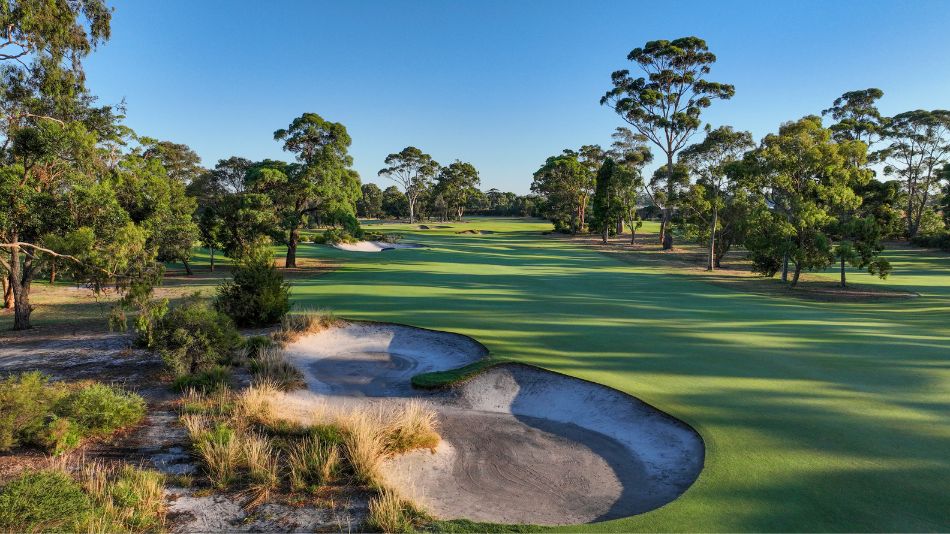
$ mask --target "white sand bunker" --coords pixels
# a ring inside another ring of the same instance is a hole
[[[423,245],[414,243],[393,243],[382,241],[358,241],[354,243],[338,243],[333,245],[333,247],[341,250],[357,252],[379,252],[387,250],[414,248],[423,248]]]
[[[465,336],[398,325],[355,323],[306,337],[288,347],[289,356],[305,373],[311,393],[303,394],[321,402],[358,403],[378,402],[381,397],[419,397],[428,399],[439,412],[443,440],[434,454],[422,450],[388,460],[384,473],[390,482],[411,494],[438,517],[507,523],[573,524],[618,518],[648,511],[672,501],[689,487],[703,468],[704,446],[698,434],[687,425],[629,395],[604,386],[525,365],[504,363],[456,387],[436,392],[414,391],[408,382],[414,374],[457,367],[486,357],[485,347]]]

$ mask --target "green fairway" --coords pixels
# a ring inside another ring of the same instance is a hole
[[[539,235],[551,226],[532,220],[476,220],[446,228],[412,231],[408,225],[382,227],[406,233],[406,241],[425,243],[428,249],[352,254],[317,245],[302,246],[301,257],[346,258],[342,268],[325,276],[295,282],[294,297],[298,307],[329,307],[344,317],[390,321],[463,333],[482,341],[496,356],[523,361],[602,383],[629,392],[695,426],[707,444],[706,468],[692,488],[672,504],[640,516],[583,527],[592,530],[753,530],[864,531],[950,530],[950,255],[903,250],[888,255],[895,268],[890,281],[853,273],[851,280],[919,291],[920,298],[869,303],[816,302],[747,293],[716,286],[663,267],[625,263],[556,238]],[[455,234],[469,228],[494,231],[492,235]]]

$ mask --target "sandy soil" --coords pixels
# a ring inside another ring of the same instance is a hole
[[[649,511],[675,499],[693,483],[702,468],[705,448],[699,435],[683,423],[630,396],[607,387],[525,365],[507,364],[494,368],[457,387],[437,392],[413,391],[408,380],[417,373],[454,368],[486,357],[487,349],[468,337],[397,325],[356,323],[303,338],[288,347],[289,358],[304,371],[310,389],[290,396],[302,412],[310,402],[354,405],[413,397],[428,399],[439,411],[443,440],[435,452],[421,451],[388,460],[385,470],[387,478],[414,496],[438,517],[509,523],[570,524],[605,520]]]
[[[423,248],[423,245],[412,243],[392,243],[381,241],[360,241],[353,243],[338,243],[333,245],[333,247],[342,250],[354,252],[379,252],[387,250],[413,248]]]

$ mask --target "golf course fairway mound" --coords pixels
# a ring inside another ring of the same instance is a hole
[[[442,441],[435,451],[421,450],[387,460],[383,472],[389,482],[424,505],[435,516],[446,519],[461,518],[502,523],[575,524],[619,518],[652,510],[677,498],[691,485],[703,467],[704,445],[699,435],[688,425],[624,393],[604,386],[523,364],[501,363],[458,385],[434,391],[412,389],[410,381],[415,374],[457,368],[485,358],[489,351],[467,336],[392,324],[349,323],[302,338],[287,346],[288,357],[305,373],[309,392],[319,402],[348,405],[414,398],[427,399],[439,414]]]
[[[387,250],[414,248],[423,248],[423,245],[414,243],[393,243],[382,241],[359,241],[352,243],[348,243],[342,242],[331,245],[337,249],[346,251],[357,252],[379,252]]]

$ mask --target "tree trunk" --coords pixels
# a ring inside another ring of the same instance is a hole
[[[666,231],[667,217],[667,212],[665,207],[662,212],[661,223],[659,234],[659,242],[661,245],[664,241]]]
[[[800,276],[801,271],[801,267],[799,263],[795,263],[795,269],[791,283],[791,287],[796,287]]]
[[[908,190],[908,201],[906,217],[907,218],[908,238],[913,238],[916,233],[916,228],[914,228],[914,201],[915,189],[909,179]]]
[[[210,271],[214,273],[215,267],[215,258],[214,254],[215,250],[214,247],[209,247],[210,257]]]
[[[194,274],[187,260],[182,260],[183,265],[186,271],[186,275],[190,276]]]
[[[846,286],[846,277],[845,258],[842,256],[840,260],[840,286],[845,289]]]
[[[409,217],[409,223],[412,224],[414,223],[414,202],[412,198],[407,196],[407,198],[409,201],[409,208],[410,212]]]
[[[663,250],[671,250],[673,247],[673,240],[672,233],[668,231],[664,237],[664,240],[662,246]]]
[[[631,237],[630,244],[635,246],[635,242],[637,230],[635,224],[629,224],[629,225],[631,229]]]
[[[285,268],[297,268],[296,259],[296,252],[299,239],[299,228],[293,228],[290,233],[290,237],[288,241],[288,245],[285,263]]]
[[[781,278],[782,282],[788,282],[788,268],[789,260],[788,255],[786,252],[783,257],[782,270]]]
[[[617,236],[618,236],[622,235],[624,226],[623,223],[623,219],[618,219],[616,225],[616,232]]]
[[[11,248],[10,283],[14,297],[14,330],[24,330],[32,328],[30,318],[32,311],[32,307],[29,302],[29,295],[32,278],[32,260],[28,257],[21,266],[19,246]]]
[[[718,221],[718,198],[716,204],[713,208],[712,221],[709,244],[708,271],[714,271],[716,267],[715,252],[715,233]]]
[[[9,280],[9,274],[7,273],[0,280],[2,283],[3,300],[0,308],[9,309],[14,307],[14,299],[12,289],[12,285]]]
[[[57,265],[56,258],[52,258],[50,261],[50,266],[51,266],[49,283],[52,285],[55,284],[57,273]]]

